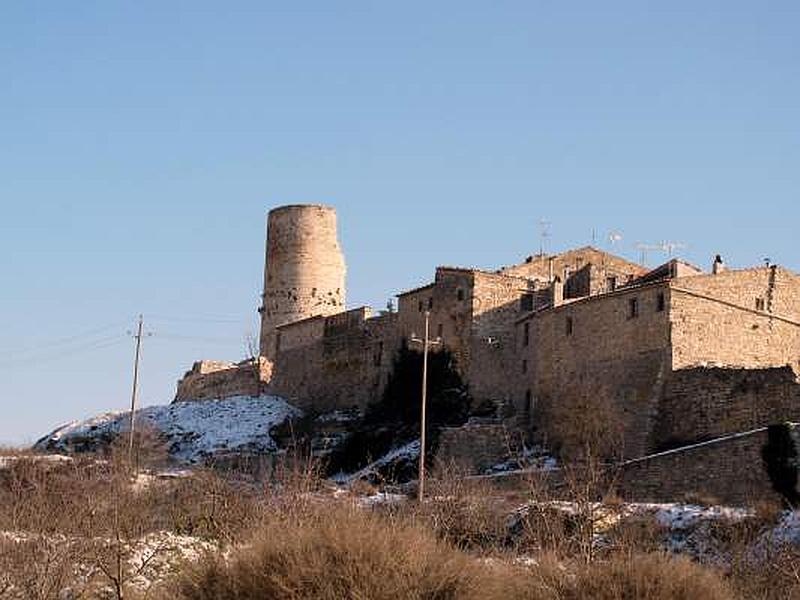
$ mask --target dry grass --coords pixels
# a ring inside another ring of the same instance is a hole
[[[800,597],[800,551],[783,546],[754,554],[753,547],[779,516],[778,506],[760,506],[755,518],[738,522],[709,524],[704,533],[719,552],[730,559],[725,572],[658,552],[666,532],[647,516],[628,518],[608,530],[602,520],[622,507],[612,499],[599,507],[594,501],[601,483],[585,478],[566,489],[574,501],[572,512],[559,509],[536,481],[523,491],[529,509],[510,520],[510,509],[520,503],[481,480],[466,480],[457,472],[442,473],[428,483],[429,499],[421,505],[411,500],[399,506],[365,509],[349,499],[334,499],[314,462],[294,456],[276,467],[271,483],[260,487],[234,473],[196,472],[190,479],[150,480],[147,485],[132,484],[129,467],[118,453],[101,459],[85,457],[59,464],[23,459],[0,471],[0,531],[15,532],[15,536],[0,535],[0,598],[52,599],[70,587],[77,597],[95,598],[99,588],[112,598],[136,597],[132,581],[138,572],[128,564],[132,543],[155,532],[171,532],[211,541],[220,549],[193,566],[174,565],[177,580],[147,591],[150,597],[197,599],[226,598],[489,598],[568,600],[582,598],[653,598],[657,600],[751,598],[767,600]],[[599,531],[606,541],[598,551],[592,541]]]
[[[527,575],[516,582],[515,598],[566,600],[634,600],[638,599],[657,600],[732,600],[736,597],[728,584],[721,575],[710,569],[693,563],[686,559],[658,553],[638,554],[627,557],[617,556],[607,561],[597,561],[590,564],[561,564],[544,562],[540,567],[531,569]]]
[[[388,519],[347,504],[337,504],[320,510],[307,507],[274,516],[266,521],[249,545],[235,553],[230,562],[214,556],[185,574],[178,585],[178,597],[193,600],[229,599],[236,600],[270,598],[275,600],[365,598],[376,600],[395,598],[443,599],[468,597],[476,591],[480,570],[476,563],[419,527],[402,521]]]

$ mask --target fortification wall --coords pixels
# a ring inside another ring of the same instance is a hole
[[[269,212],[266,251],[260,346],[260,354],[271,360],[276,356],[277,327],[314,316],[334,314],[343,311],[345,304],[345,262],[338,242],[336,226],[336,214],[334,208],[318,205],[291,205],[277,208]]]
[[[797,370],[800,358],[800,279],[786,270],[778,268],[758,268],[740,271],[728,271],[719,274],[676,279],[671,284],[671,306],[673,365],[677,369],[703,365],[760,368],[791,365]]]
[[[670,372],[670,326],[667,308],[669,299],[666,284],[651,284],[584,300],[578,300],[534,314],[518,323],[519,361],[527,361],[527,373],[517,379],[515,397],[523,399],[530,395],[534,419],[553,441],[558,441],[559,431],[575,427],[580,419],[606,421],[610,427],[623,433],[622,448],[626,456],[634,457],[644,453],[664,376]],[[524,330],[527,324],[527,341]]]
[[[671,453],[626,465],[621,469],[618,487],[619,494],[626,500],[644,502],[672,502],[684,499],[697,501],[698,499],[730,505],[752,505],[760,500],[780,501],[780,496],[774,492],[763,463],[761,452],[767,441],[767,432],[701,446],[693,449]]]
[[[301,408],[322,411],[358,406],[362,408],[380,398],[391,370],[393,359],[400,342],[396,312],[372,318],[367,308],[360,308],[330,316],[291,324],[279,328],[281,343],[276,355],[274,373],[269,385],[270,392],[284,397]],[[285,346],[283,339],[291,340]]]
[[[262,358],[254,361],[244,361],[240,363],[234,363],[218,361],[197,361],[178,383],[176,395],[174,401],[221,399],[233,396],[257,396],[265,392],[265,381],[269,379],[269,366]]]
[[[783,422],[800,420],[800,385],[793,370],[787,366],[762,369],[695,368],[679,370],[671,373],[666,382],[651,436],[650,451],[657,451]]]

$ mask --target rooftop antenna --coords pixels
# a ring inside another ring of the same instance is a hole
[[[544,219],[540,219],[539,223],[540,235],[540,244],[539,255],[544,257],[547,244],[547,240],[550,236],[549,225],[550,227],[551,223]]]
[[[647,253],[650,251],[663,250],[664,248],[663,244],[649,244],[640,242],[636,244],[636,248],[640,251],[640,264],[643,266],[647,266]]]
[[[661,249],[671,258],[673,255],[675,250],[680,249],[686,249],[686,244],[679,242],[663,241],[661,244]]]

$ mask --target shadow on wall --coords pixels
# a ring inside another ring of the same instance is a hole
[[[783,497],[790,507],[795,508],[800,504],[800,493],[798,493],[798,448],[800,444],[800,433],[797,427],[787,423],[768,426],[768,439],[762,450],[764,465],[774,490]]]
[[[330,456],[328,467],[330,473],[355,471],[396,447],[419,437],[423,354],[404,348],[398,352],[390,378],[380,401],[368,406],[364,416],[341,447]],[[468,418],[471,401],[467,387],[456,370],[451,354],[445,350],[429,354],[427,411],[430,457],[434,456],[438,443],[439,434],[442,428],[462,425]]]

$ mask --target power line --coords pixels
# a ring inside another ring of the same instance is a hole
[[[195,336],[178,334],[162,333],[157,333],[155,338],[161,340],[176,341],[199,342],[220,343],[241,342],[245,336],[235,338],[231,337],[217,337]]]
[[[233,324],[242,322],[246,319],[240,318],[236,318],[232,316],[179,316],[157,315],[152,315],[148,314],[148,318],[152,321],[184,322],[193,323],[210,323]]]
[[[52,347],[67,346],[75,342],[87,341],[99,334],[131,323],[134,318],[130,318],[93,329],[80,333],[61,338],[57,338],[47,341],[36,343],[35,347],[30,346],[24,347],[17,347],[0,350],[0,355],[11,354],[17,354],[29,352],[39,352],[43,349]]]
[[[122,343],[126,340],[126,336],[121,334],[93,341],[87,344],[47,354],[30,357],[7,359],[0,361],[0,369],[7,368],[17,368],[29,364],[39,364],[45,362],[60,360],[67,360],[74,356],[84,354],[118,345]]]

